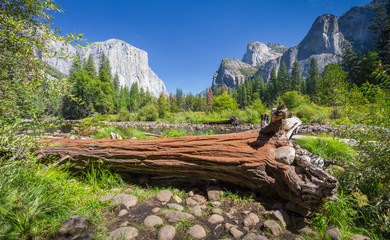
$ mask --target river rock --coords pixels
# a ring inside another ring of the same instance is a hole
[[[99,201],[103,202],[106,201],[110,200],[113,196],[112,194],[107,194],[99,198]]]
[[[135,206],[137,204],[138,198],[135,196],[128,194],[119,194],[117,195],[111,199],[111,203],[114,204],[120,204],[127,208],[128,209],[131,207]]]
[[[183,211],[184,210],[183,206],[179,205],[180,204],[171,203],[166,205],[169,207],[167,208],[176,209],[178,211]]]
[[[175,202],[180,204],[180,202],[181,204],[183,200],[178,196],[176,195],[175,194],[172,198]]]
[[[190,227],[187,232],[187,234],[188,234],[197,239],[202,239],[206,237],[206,233],[205,229],[202,226],[198,225],[193,225],[195,226]]]
[[[220,187],[216,186],[211,186],[207,188],[207,194],[208,198],[210,201],[214,201],[218,200],[222,197],[224,192],[223,191]]]
[[[334,226],[332,226],[328,228],[325,233],[333,240],[338,240],[342,238],[342,235],[338,227]]]
[[[202,213],[201,207],[198,205],[196,205],[192,207],[190,211],[190,215],[191,214],[197,217],[201,217]]]
[[[249,233],[241,240],[268,240],[268,238],[264,236],[255,234],[256,233]]]
[[[109,234],[111,238],[116,239],[121,236],[123,236],[127,239],[130,240],[135,239],[138,235],[138,231],[136,228],[132,227],[122,227],[113,231]]]
[[[165,210],[164,212],[165,214],[165,218],[169,223],[173,223],[177,222],[181,220],[188,219],[194,219],[196,218],[192,215],[187,213],[185,213],[178,211]]]
[[[158,231],[157,235],[157,239],[160,240],[173,240],[175,236],[176,231],[174,226],[168,225],[163,227]]]
[[[277,222],[273,220],[268,220],[264,222],[264,227],[270,230],[274,236],[278,236],[283,233],[282,229],[281,228]]]
[[[75,215],[77,216],[72,216],[67,219],[61,226],[58,232],[59,232],[60,235],[65,236],[73,236],[78,235],[86,231],[86,223],[85,216],[79,215]]]
[[[154,215],[149,215],[151,216],[147,216],[144,220],[144,225],[148,227],[153,227],[157,225],[163,224],[163,220],[159,217]]]
[[[239,230],[235,227],[231,227],[229,230],[230,234],[236,239],[237,239],[241,238],[244,234],[243,232]]]
[[[253,213],[249,213],[245,218],[244,221],[244,225],[247,227],[253,227],[257,224],[259,223],[259,219],[257,215]]]
[[[209,223],[214,224],[220,223],[224,221],[224,218],[220,215],[216,214],[214,214],[210,216],[208,220]]]
[[[172,199],[173,193],[168,190],[163,190],[159,192],[156,196],[157,199],[162,202],[166,202],[170,201],[171,197]]]

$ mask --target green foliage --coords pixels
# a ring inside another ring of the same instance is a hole
[[[227,92],[223,92],[222,94],[214,97],[213,102],[213,110],[219,112],[226,110],[234,111],[234,110],[238,109],[238,105],[234,99],[229,95],[228,96]]]
[[[183,129],[171,129],[167,131],[165,131],[163,132],[162,137],[167,138],[179,137],[188,136],[187,132]]]
[[[282,102],[285,103],[288,108],[288,109],[292,109],[304,104],[309,104],[310,102],[310,100],[308,96],[306,95],[301,95],[299,92],[295,91],[286,92],[286,93],[280,97],[280,101],[278,102]]]
[[[328,118],[328,116],[325,109],[313,103],[309,104],[305,104],[301,105],[294,109],[296,116],[300,118],[303,122],[325,122]]]
[[[369,234],[362,229],[360,229],[355,227],[355,222],[359,216],[359,211],[354,207],[358,204],[358,200],[351,195],[346,197],[341,190],[338,194],[339,201],[332,201],[325,203],[321,209],[321,213],[317,213],[313,219],[313,223],[316,227],[316,230],[323,236],[325,236],[325,231],[331,226],[335,226],[339,227],[342,232],[344,236],[349,235],[356,232],[359,233]]]
[[[119,187],[123,185],[123,181],[121,177],[117,174],[113,173],[107,168],[98,163],[92,162],[90,163],[89,163],[87,167],[81,174],[81,181],[85,182],[92,190],[93,191],[98,191],[102,189],[109,189],[117,187]]]
[[[343,103],[344,99],[347,89],[347,84],[345,81],[347,75],[340,66],[331,63],[326,66],[322,74],[322,78],[319,84],[318,89],[318,95],[321,102],[326,105],[335,107],[340,105]]]
[[[154,121],[158,118],[159,114],[158,110],[157,109],[154,105],[150,103],[142,108],[138,111],[138,118],[142,121]]]
[[[146,135],[145,132],[134,128],[129,128],[127,129],[126,130],[126,134],[128,137],[129,138],[136,137],[138,139],[148,139],[152,137]]]
[[[313,101],[317,103],[318,95],[318,89],[321,78],[318,67],[317,60],[314,58],[312,58],[310,65],[310,69],[308,75],[306,79],[306,92],[310,97],[312,100]]]
[[[94,222],[102,218],[100,211],[102,206],[97,200],[96,195],[86,191],[87,185],[73,178],[68,172],[66,168],[49,168],[38,163],[32,156],[23,161],[11,162],[3,158],[0,159],[0,170],[2,174],[2,180],[0,183],[0,189],[1,193],[0,198],[0,238],[5,236],[9,239],[42,239],[54,233],[62,222],[70,216],[76,214],[85,215],[89,222]],[[99,231],[107,231],[99,227]],[[99,236],[102,232],[96,232]]]
[[[355,150],[350,146],[346,143],[340,140],[328,137],[320,137],[308,137],[307,138],[294,140],[294,142],[310,152],[315,154],[327,160],[337,160],[340,162],[353,162],[357,154],[356,150]]]
[[[124,140],[126,138],[124,133],[120,130],[112,126],[108,126],[100,129],[96,132],[93,134],[93,138],[96,139],[101,139],[103,138],[110,139],[110,136],[111,132],[119,134]]]

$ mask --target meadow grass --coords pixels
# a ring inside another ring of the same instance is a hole
[[[294,140],[294,142],[310,152],[315,154],[327,160],[338,160],[342,162],[352,162],[357,155],[357,151],[346,143],[331,137],[317,136],[315,137],[309,137],[301,139]]]

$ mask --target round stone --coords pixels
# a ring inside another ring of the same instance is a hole
[[[187,230],[187,234],[188,234],[197,239],[202,239],[206,237],[206,233],[205,229],[201,226],[199,225],[195,225],[191,227],[190,227],[188,231]]]
[[[154,215],[149,215],[151,216],[147,216],[144,220],[144,225],[148,227],[154,227],[154,226],[163,224],[163,220],[159,217]]]
[[[174,226],[168,225],[163,227],[158,231],[157,235],[157,239],[160,240],[173,240],[175,236],[176,231]]]

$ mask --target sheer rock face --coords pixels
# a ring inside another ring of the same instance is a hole
[[[372,29],[370,29],[373,23],[373,19],[375,15],[375,9],[377,5],[384,5],[385,1],[381,0],[377,0],[365,6],[359,7],[354,7],[342,15],[339,19],[339,23],[340,31],[344,34],[345,38],[353,44],[354,51],[358,53],[365,53],[370,50],[373,46],[373,40],[374,34]]]
[[[257,69],[249,64],[241,61],[237,59],[229,58],[224,58],[221,63],[219,69],[214,74],[212,85],[213,89],[220,86],[227,86],[233,88],[237,88],[237,86],[245,82],[246,78],[254,75]]]
[[[314,55],[326,53],[331,54],[342,54],[341,44],[344,40],[344,36],[339,30],[338,19],[336,16],[329,14],[324,15],[320,16],[316,19],[308,33],[298,46],[298,60],[303,60],[310,57]]]
[[[337,17],[330,14],[326,14],[317,18],[306,36],[299,45],[288,49],[280,58],[267,62],[264,66],[260,67],[255,76],[261,76],[265,81],[269,80],[271,73],[273,67],[277,72],[282,61],[284,62],[289,72],[291,72],[294,61],[298,61],[304,78],[310,69],[310,63],[312,58],[316,58],[320,72],[321,72],[328,63],[337,63],[339,60],[339,56],[342,52],[341,44],[344,40],[344,36],[340,31]]]
[[[139,87],[150,91],[154,96],[159,96],[162,91],[167,96],[167,91],[164,83],[152,70],[149,66],[147,52],[139,49],[123,41],[115,39],[111,39],[103,42],[97,42],[84,48],[77,47],[59,42],[54,42],[50,44],[50,49],[59,51],[64,47],[64,52],[75,58],[78,54],[83,62],[91,55],[95,63],[95,67],[98,69],[99,62],[103,53],[105,54],[110,61],[112,73],[113,75],[118,74],[120,83],[121,85],[130,87],[133,83],[137,82]],[[69,74],[69,71],[72,65],[72,61],[70,58],[62,59],[58,57],[49,58],[43,56],[43,60],[56,69],[65,74]],[[60,56],[66,54],[62,53]]]
[[[277,58],[281,56],[282,54],[273,50],[273,49],[269,47],[263,43],[257,41],[253,41],[247,44],[247,51],[243,57],[242,62],[249,64],[253,66],[256,66],[264,64],[269,61]]]
[[[338,19],[336,15],[326,14],[318,17],[305,37],[298,46],[292,47],[287,50],[280,45],[276,44],[268,44],[268,47],[259,42],[252,42],[248,44],[247,51],[244,56],[243,61],[253,66],[260,66],[254,77],[260,76],[267,82],[270,78],[271,72],[274,67],[277,72],[282,62],[285,62],[288,71],[291,72],[294,61],[298,61],[304,78],[310,69],[310,63],[313,57],[317,60],[319,69],[321,72],[328,63],[337,63],[340,59],[339,55],[342,54],[342,44],[344,40],[351,42],[354,49],[358,54],[363,54],[372,48],[372,38],[374,34],[371,28],[376,6],[385,4],[386,0],[374,0],[373,2],[361,7],[353,7]],[[218,74],[219,82],[233,88],[238,85],[231,85],[229,81],[224,82],[225,78]],[[230,75],[228,79],[232,79],[236,76]],[[272,52],[274,57],[269,57]]]

